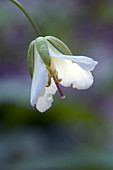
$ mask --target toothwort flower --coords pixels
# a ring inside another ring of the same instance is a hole
[[[92,85],[93,81],[93,77],[90,71],[94,69],[98,62],[88,57],[82,56],[72,56],[71,52],[69,49],[63,42],[56,38],[51,36],[46,36],[48,37],[40,37],[33,41],[32,44],[32,50],[28,50],[29,52],[29,56],[31,56],[31,53],[34,53],[34,67],[32,83],[31,90],[31,97],[30,102],[33,107],[36,103],[36,107],[40,112],[44,112],[51,107],[53,100],[53,96],[56,92],[58,90],[61,96],[61,98],[65,98],[65,97],[61,89],[60,84],[63,86],[68,87],[73,86],[71,87],[76,88],[80,90],[87,89]],[[29,71],[31,69],[32,71],[32,62],[31,62],[29,67]]]

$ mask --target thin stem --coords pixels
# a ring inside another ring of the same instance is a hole
[[[16,0],[9,0],[17,6],[17,7],[21,9],[21,10],[25,15],[26,16],[33,27],[36,35],[38,38],[38,36],[42,36],[36,24],[32,18],[30,16],[26,10],[22,5],[21,3]]]

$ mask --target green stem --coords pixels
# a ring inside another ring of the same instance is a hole
[[[26,16],[33,27],[37,37],[40,36],[42,36],[37,26],[33,20],[25,9],[22,5],[21,3],[16,0],[9,0],[17,6],[17,7],[21,9],[21,10],[25,15]]]

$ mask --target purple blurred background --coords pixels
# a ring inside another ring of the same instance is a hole
[[[13,4],[9,1],[5,0],[0,2],[0,169],[23,170],[48,169],[97,169],[113,169],[113,117],[113,0],[68,0],[37,0],[28,0],[20,1],[29,12],[36,22],[43,35],[52,35],[57,37],[66,43],[69,47],[74,55],[82,55],[89,56],[100,63],[93,72],[95,82],[92,87],[84,91],[80,91],[70,88],[63,88],[66,98],[65,100],[61,100],[59,94],[54,95],[54,102],[52,108],[43,114],[39,113],[36,109],[30,106],[30,91],[31,81],[27,66],[27,52],[29,43],[35,38],[35,34],[30,24],[21,11]]]

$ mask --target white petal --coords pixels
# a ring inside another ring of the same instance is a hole
[[[58,71],[58,77],[62,79],[63,80],[59,83],[62,85],[66,87],[68,87],[72,85],[73,85],[73,88],[81,89],[85,89],[89,88],[92,84],[93,82],[93,78],[92,74],[88,71],[85,70],[81,68],[78,64],[74,63],[70,60],[58,58],[53,58],[55,66],[56,66],[56,70]]]
[[[99,63],[98,62],[93,60],[92,58],[85,56],[74,56],[64,55],[61,53],[56,49],[47,41],[48,46],[50,55],[53,57],[57,57],[65,59],[68,59],[78,64],[79,64],[79,66],[87,71],[91,71],[94,70],[95,66]]]
[[[76,56],[62,55],[63,54],[58,55],[54,53],[52,56],[52,57],[56,57],[66,59],[68,59],[78,64],[79,66],[87,71],[91,71],[94,70],[95,66],[99,63],[96,61],[95,61],[91,58],[84,56]]]
[[[52,79],[51,84],[49,87],[45,87],[45,92],[43,96],[42,94],[41,98],[40,96],[38,100],[37,99],[36,107],[40,112],[44,112],[51,107],[53,100],[53,96],[51,95],[54,95],[56,93],[57,89],[55,84],[52,78],[51,81]]]
[[[47,85],[48,79],[48,75],[46,69],[46,67],[41,58],[35,48],[35,59],[34,64],[35,64],[33,77],[31,89],[31,99],[30,101],[32,106],[34,106],[36,103],[38,99],[42,94],[43,96],[43,94],[45,90],[45,86]]]

